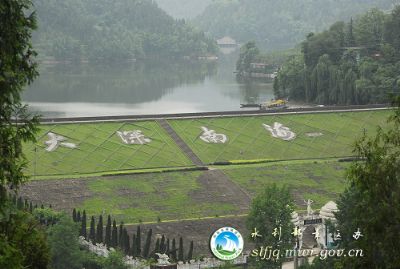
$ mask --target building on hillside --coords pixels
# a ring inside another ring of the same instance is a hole
[[[217,44],[223,54],[229,54],[233,52],[238,48],[239,44],[232,38],[228,36],[226,36],[222,38],[217,40]]]

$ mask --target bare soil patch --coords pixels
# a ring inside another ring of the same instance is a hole
[[[23,185],[20,190],[20,194],[25,198],[39,205],[42,204],[47,205],[51,204],[54,209],[59,210],[64,210],[69,211],[76,207],[77,207],[87,199],[92,197],[92,193],[87,189],[87,180],[77,179],[67,179],[65,180],[51,180],[31,181]]]

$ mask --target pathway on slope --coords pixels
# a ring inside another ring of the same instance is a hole
[[[186,155],[196,166],[204,166],[204,164],[200,159],[190,148],[182,139],[173,129],[167,121],[168,120],[162,119],[158,119],[157,121],[160,125],[169,135],[175,142],[178,146]]]
[[[250,206],[252,198],[239,186],[226,175],[222,170],[217,169],[213,169],[204,172],[196,181],[202,186],[201,190],[197,190],[190,195],[192,199],[197,200],[200,202],[208,201],[213,202],[224,204],[229,204],[235,207],[235,213],[242,214],[248,213]],[[212,213],[210,211],[210,216]]]

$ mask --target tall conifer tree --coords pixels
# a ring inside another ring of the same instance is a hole
[[[112,232],[111,241],[111,247],[116,248],[118,245],[118,231],[115,219],[113,222]]]
[[[105,244],[109,247],[111,246],[111,238],[112,226],[111,217],[112,216],[108,215],[107,223],[106,227],[105,240],[104,239]]]
[[[99,243],[103,243],[103,218],[101,214],[99,217],[99,218],[97,226],[96,235],[96,242]]]
[[[96,243],[96,237],[95,224],[95,220],[93,215],[91,218],[90,226],[89,239],[92,243]]]
[[[143,256],[144,258],[148,258],[150,253],[150,249],[152,233],[152,229],[150,229],[147,234],[146,242],[144,248],[143,252]]]
[[[87,241],[87,229],[86,225],[87,221],[87,218],[85,210],[83,212],[81,224],[81,231],[80,235],[84,237]]]

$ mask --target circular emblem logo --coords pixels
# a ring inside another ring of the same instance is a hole
[[[227,261],[232,260],[238,257],[242,253],[244,244],[242,235],[235,229],[230,227],[223,227],[216,231],[211,237],[210,243],[210,247],[212,252],[218,259]]]

